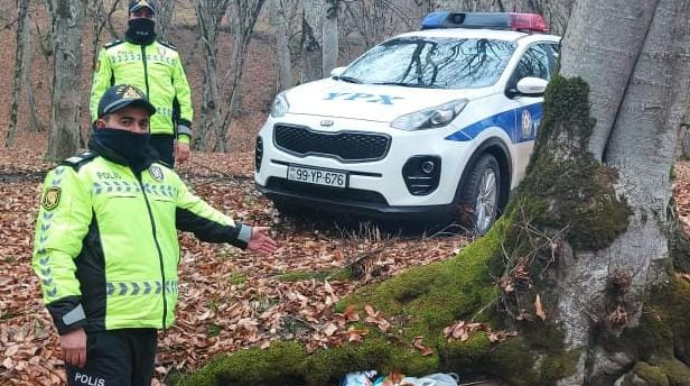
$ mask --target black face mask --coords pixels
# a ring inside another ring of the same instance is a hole
[[[143,18],[137,18],[128,20],[129,29],[126,32],[126,38],[129,42],[140,45],[147,45],[156,40],[155,26],[155,22],[153,19]]]
[[[93,132],[92,139],[95,143],[91,147],[96,147],[95,150],[101,153],[105,150],[115,157],[120,157],[137,173],[147,168],[151,162],[151,158],[149,146],[150,134],[139,134],[124,130],[109,128],[97,129]],[[107,154],[101,154],[107,157]]]

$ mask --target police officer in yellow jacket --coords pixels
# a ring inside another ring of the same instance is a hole
[[[214,209],[190,191],[173,170],[157,162],[149,147],[149,118],[156,110],[142,91],[130,85],[116,85],[106,91],[98,106],[98,118],[89,145],[89,152],[68,159],[48,174],[45,180],[36,231],[33,267],[40,278],[43,296],[59,334],[69,385],[92,385],[149,386],[154,366],[157,330],[172,326],[179,289],[177,269],[180,257],[177,230],[193,232],[202,241],[226,243],[261,254],[271,254],[278,246],[268,235],[266,228],[253,228],[235,221]]]
[[[91,114],[94,121],[98,118],[97,111],[98,104],[104,92],[110,87],[117,84],[131,84],[145,91],[149,101],[156,107],[156,113],[151,120],[151,145],[158,151],[161,161],[172,167],[177,159],[182,164],[189,156],[189,146],[192,134],[191,127],[193,114],[190,88],[176,47],[169,43],[156,40],[155,25],[156,8],[153,1],[141,0],[132,0],[129,5],[129,17],[125,40],[117,40],[105,45],[100,53],[94,75],[90,103]]]

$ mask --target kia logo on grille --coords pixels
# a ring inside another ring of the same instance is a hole
[[[334,124],[334,122],[330,120],[324,120],[320,122],[320,125],[323,127],[332,127]]]

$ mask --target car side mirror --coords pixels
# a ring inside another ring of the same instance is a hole
[[[543,96],[548,85],[548,81],[540,78],[534,77],[525,77],[518,82],[516,87],[517,89],[517,94],[530,97],[538,97]]]
[[[330,73],[330,77],[333,78],[337,78],[341,75],[343,74],[346,69],[346,67],[335,67]]]

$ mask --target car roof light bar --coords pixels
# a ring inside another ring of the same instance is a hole
[[[480,13],[444,12],[434,12],[427,15],[422,22],[421,30],[434,29],[459,28],[472,28],[476,29],[480,28],[532,32],[547,33],[549,29],[547,22],[542,16],[537,14],[517,13]]]

